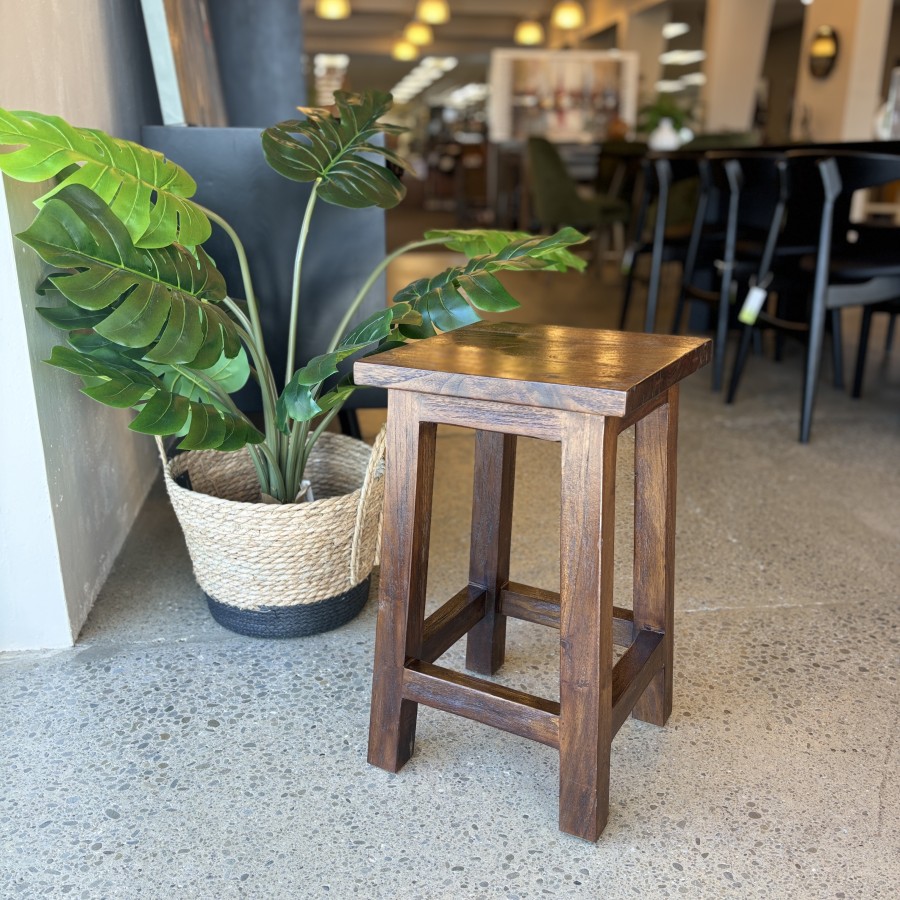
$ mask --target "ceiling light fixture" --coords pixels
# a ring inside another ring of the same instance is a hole
[[[415,18],[420,21],[432,25],[437,25],[444,24],[449,21],[450,15],[449,5],[446,0],[419,0],[415,13]]]
[[[581,28],[584,24],[585,20],[584,10],[580,3],[575,0],[561,0],[554,6],[551,16],[551,21],[554,27],[564,30],[573,30]]]
[[[655,88],[658,93],[676,93],[681,91],[686,87],[682,79],[665,79],[656,81]]]
[[[429,56],[422,59],[417,66],[413,69],[391,89],[391,93],[397,103],[407,103],[417,95],[457,66],[458,60],[454,57],[441,57]]]
[[[419,54],[419,50],[417,46],[407,40],[399,40],[394,43],[392,50],[392,56],[395,60],[404,61],[411,61],[416,59]]]
[[[514,34],[514,40],[516,44],[527,46],[534,46],[542,44],[545,38],[543,26],[538,20],[522,20],[517,25]]]
[[[659,56],[659,62],[664,65],[681,66],[693,65],[702,62],[706,59],[706,53],[702,50],[673,50],[665,52]]]
[[[682,22],[670,22],[662,26],[662,35],[664,39],[669,40],[684,35],[690,31],[690,27],[688,23]]]
[[[348,18],[351,13],[351,6],[349,0],[316,0],[315,7],[315,13],[317,17],[329,20],[339,20]]]
[[[409,42],[417,46],[425,46],[433,43],[433,31],[429,24],[422,22],[415,21],[409,23],[404,30],[404,39]]]

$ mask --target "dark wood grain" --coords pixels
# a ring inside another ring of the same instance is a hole
[[[545,440],[558,441],[561,435],[560,412],[549,409],[538,409],[507,403],[423,394],[421,396],[423,418],[439,423],[530,437]]]
[[[434,662],[484,617],[486,592],[484,588],[467,585],[425,620],[422,643],[418,658],[427,662]]]
[[[477,721],[539,742],[555,748],[559,747],[559,704],[482,679],[423,662],[413,661],[404,672],[404,696],[410,700]]]
[[[665,724],[672,710],[673,686],[675,518],[677,467],[678,386],[668,390],[668,401],[638,422],[635,427],[635,452],[634,603],[634,623],[636,629],[650,629],[664,633],[663,667],[634,706],[634,717],[661,726]]]
[[[562,478],[560,536],[561,589],[560,594],[560,779],[559,825],[561,830],[593,842],[598,838],[608,818],[612,694],[611,679],[613,654],[612,619],[617,428],[604,417],[571,415],[566,423],[562,443]]]
[[[356,383],[425,393],[511,403],[545,409],[551,408],[622,417],[707,363],[711,355],[711,341],[697,338],[540,325],[478,323],[357,361],[353,367]]]
[[[501,611],[507,616],[558,629],[560,628],[560,602],[558,593],[514,582],[510,582],[501,592]],[[634,638],[633,613],[630,609],[613,606],[613,643],[622,646],[629,646]]]
[[[436,425],[420,421],[417,395],[392,390],[389,394],[386,437],[385,490],[379,608],[377,621],[368,754],[369,762],[388,771],[397,772],[410,757],[414,747],[417,706],[402,695],[404,663],[408,657],[418,657],[422,647],[433,485]]]
[[[616,664],[612,674],[612,734],[615,735],[654,676],[658,674],[664,665],[664,636],[657,632],[645,630],[639,632],[635,640],[626,652]]]
[[[486,594],[484,617],[470,631],[467,638],[466,668],[482,674],[494,674],[503,664],[505,658],[506,618],[500,610],[500,591],[509,580],[510,551],[515,473],[516,435],[480,430],[476,432],[469,579],[471,584],[482,587]]]

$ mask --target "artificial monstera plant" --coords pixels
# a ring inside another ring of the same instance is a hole
[[[304,254],[317,200],[352,208],[391,208],[402,200],[406,188],[380,158],[406,169],[406,162],[382,144],[380,138],[403,130],[382,120],[392,103],[389,93],[335,94],[336,110],[300,108],[304,118],[282,122],[262,132],[262,149],[269,164],[284,177],[312,184],[301,222],[293,271],[286,371],[279,382],[267,358],[258,308],[246,255],[237,234],[220,216],[191,200],[197,185],[188,173],[156,151],[40,113],[0,111],[0,171],[18,180],[35,183],[55,178],[54,187],[37,200],[38,213],[20,238],[54,269],[38,291],[55,302],[38,311],[67,336],[46,361],[81,377],[85,394],[109,406],[136,409],[132,430],[160,436],[178,435],[182,449],[249,450],[263,494],[282,503],[297,500],[311,447],[355,388],[351,375],[340,376],[338,364],[350,356],[373,352],[479,321],[479,311],[508,311],[519,305],[495,275],[502,271],[583,269],[584,262],[568,249],[586,238],[570,227],[548,237],[497,231],[435,231],[385,257],[360,287],[324,352],[299,367],[295,358]],[[360,305],[387,265],[403,252],[437,244],[466,255],[466,262],[404,287],[389,306],[350,328]],[[244,298],[233,298],[203,245],[214,225],[223,229],[234,244],[241,266]],[[263,411],[261,431],[231,398],[251,377],[260,385]]]

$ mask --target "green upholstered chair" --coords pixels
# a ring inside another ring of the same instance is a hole
[[[630,214],[629,204],[621,199],[602,194],[582,194],[567,169],[556,147],[545,138],[531,137],[528,142],[528,158],[531,192],[534,204],[534,214],[543,229],[555,230],[562,226],[571,226],[587,231],[610,228],[627,222]]]

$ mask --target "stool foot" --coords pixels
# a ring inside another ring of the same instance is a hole
[[[676,444],[678,413],[678,389],[677,385],[669,390],[667,401],[635,424],[635,488],[634,569],[634,624],[636,632],[645,629],[663,633],[663,668],[652,680],[633,708],[634,718],[661,726],[665,724],[672,710],[672,684],[674,605],[675,498],[676,488]]]
[[[485,588],[485,616],[467,633],[466,668],[477,673],[493,675],[503,664],[505,659],[506,617],[500,611],[500,592],[509,579],[509,567],[515,468],[516,435],[477,430],[475,446],[475,465],[469,578],[470,584]]]
[[[397,772],[413,754],[418,704],[403,698],[403,675],[406,658],[420,656],[422,651],[434,464],[436,424],[420,421],[418,395],[400,391],[390,393],[386,443],[385,494],[382,546],[392,549],[382,557],[369,737],[368,762],[390,772]]]
[[[615,516],[614,512],[617,426],[608,420],[591,416],[572,416],[566,423],[562,437],[562,499],[560,529],[560,776],[559,829],[592,842],[598,838],[608,819],[610,748],[612,737],[613,573]]]

